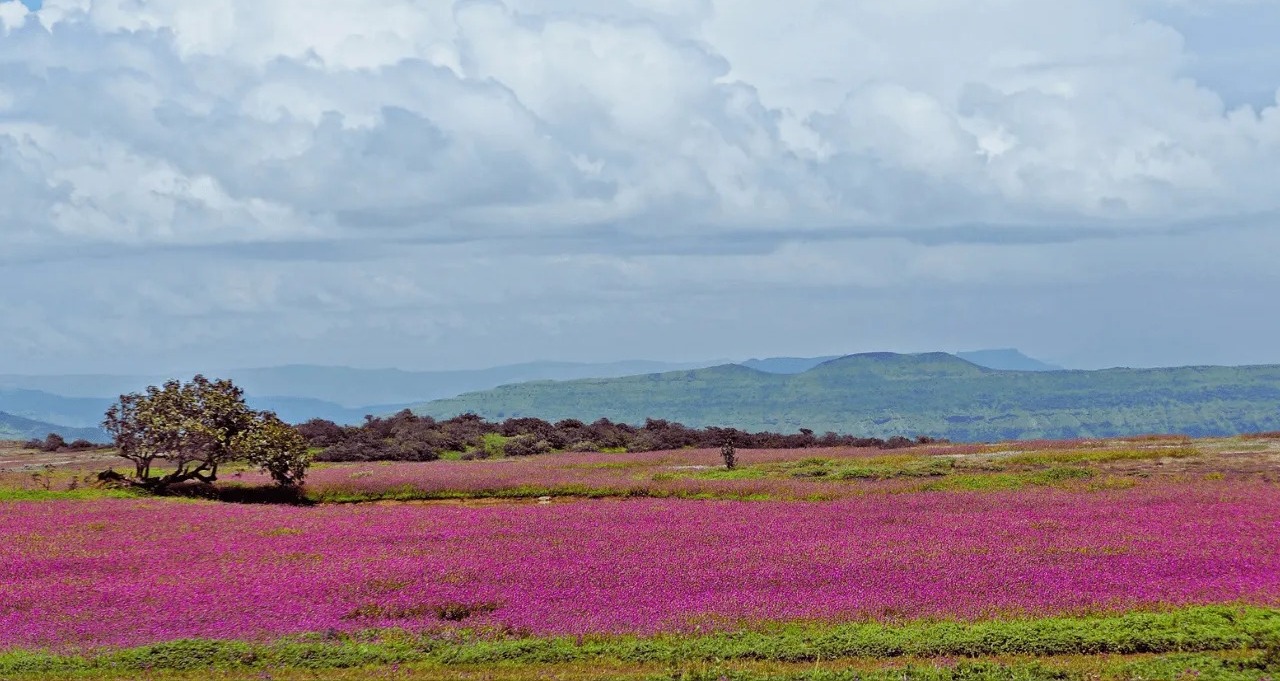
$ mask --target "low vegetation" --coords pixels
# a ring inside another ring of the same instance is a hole
[[[49,433],[44,439],[33,439],[25,442],[24,446],[30,449],[45,452],[77,452],[103,448],[104,446],[82,438],[74,440],[69,443],[60,435],[56,433]]]
[[[343,427],[332,422],[316,419],[296,427],[317,452],[317,460],[334,462],[367,461],[431,461],[443,458],[481,459],[505,456],[526,456],[561,451],[588,452],[641,452],[694,448],[799,449],[821,447],[855,447],[893,449],[938,442],[928,437],[865,438],[831,432],[819,435],[805,428],[794,434],[767,432],[751,433],[732,428],[695,428],[659,419],[646,419],[641,427],[599,419],[589,424],[571,418],[553,423],[534,417],[514,418],[494,423],[471,413],[439,421],[404,410],[388,418],[369,417],[361,427]]]

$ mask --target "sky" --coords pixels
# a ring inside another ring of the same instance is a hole
[[[700,359],[1009,347],[1070,367],[1280,363],[1280,265],[1280,2],[1273,0],[622,0],[25,0],[0,0],[0,373],[155,372],[302,363],[429,369],[475,367],[534,360]]]

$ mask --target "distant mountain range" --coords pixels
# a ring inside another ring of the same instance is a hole
[[[638,424],[648,417],[676,420],[691,426],[715,425],[788,432],[803,428],[868,436],[929,435],[960,441],[1117,436],[1147,433],[1183,433],[1193,435],[1221,435],[1280,429],[1280,366],[1113,369],[1094,371],[1036,371],[991,369],[946,353],[912,355],[870,353],[828,360],[798,373],[765,372],[744,364],[626,377],[511,385],[418,405],[414,411],[439,418],[470,411],[492,419],[534,415],[549,420],[606,418]],[[792,369],[804,364],[794,359],[756,360],[756,366]],[[1021,361],[1015,356],[995,354],[996,360]]]
[[[705,367],[725,362],[715,361],[678,363],[647,361],[624,361],[603,363],[536,362],[473,370],[417,371],[303,365],[207,371],[206,376],[231,379],[250,395],[273,396],[265,399],[302,398],[324,402],[361,412],[371,405],[391,406],[455,396],[461,393],[532,380],[612,377]],[[60,396],[79,398],[111,398],[161,383],[169,378],[187,378],[191,376],[81,374],[77,375],[34,375],[0,374],[0,388],[33,390]]]
[[[67,397],[37,390],[6,388],[0,387],[0,411],[6,412],[12,415],[35,421],[40,421],[67,427],[82,428],[96,428],[103,419],[105,410],[113,400],[104,398]]]
[[[117,399],[101,397],[67,397],[36,390],[0,388],[0,410],[15,416],[65,427],[97,430],[107,408]],[[353,424],[361,422],[365,415],[379,415],[391,413],[406,408],[409,404],[393,404],[351,408],[321,400],[299,397],[264,396],[248,395],[245,400],[252,408],[272,411],[288,422],[297,423],[314,418],[323,418],[342,424]]]
[[[606,379],[694,370],[724,365],[724,361],[673,363],[637,360],[603,363],[536,362],[475,370],[437,371],[412,371],[300,365],[207,372],[212,376],[229,377],[246,390],[248,403],[256,409],[269,409],[291,423],[319,417],[343,424],[359,424],[365,416],[389,414],[409,406],[466,393],[541,380]],[[80,436],[95,440],[106,437],[98,428],[104,412],[119,394],[138,391],[167,379],[163,376],[85,374],[45,376],[23,375],[0,375],[0,411],[40,425],[14,426],[14,432],[41,428],[80,429]],[[1011,349],[959,353],[986,367],[1047,371],[1055,368]],[[776,375],[801,374],[837,357],[782,357],[746,360],[741,366]]]
[[[247,401],[253,408],[271,410],[285,420],[296,424],[316,417],[344,424],[359,424],[366,415],[385,415],[407,408],[410,404],[529,380],[619,376],[703,367],[722,362],[671,363],[639,360],[601,363],[537,362],[474,370],[438,371],[412,371],[300,365],[207,372],[211,376],[230,378],[246,391]],[[168,376],[87,374],[71,375],[9,375],[0,375],[0,411],[32,423],[0,433],[0,439],[9,439],[13,433],[59,428],[68,431],[81,428],[81,436],[97,441],[106,437],[98,428],[107,407],[121,394],[139,391],[167,380]]]
[[[51,433],[57,433],[69,442],[78,439],[86,439],[93,442],[103,442],[108,441],[104,433],[96,428],[73,428],[25,418],[0,411],[0,440],[19,440],[42,439]]]
[[[1037,371],[1061,371],[1063,367],[1052,365],[1030,357],[1015,349],[993,349],[954,353],[957,357],[983,367],[1002,370]],[[779,357],[764,359],[752,359],[738,363],[743,366],[767,373],[788,374],[802,373],[828,361],[839,359],[843,355],[832,355],[812,358],[794,357]]]
[[[956,356],[977,365],[991,369],[1021,371],[1061,371],[1065,369],[1061,366],[1050,364],[1028,356],[1015,349],[1006,348],[1004,349],[990,349],[955,353]]]

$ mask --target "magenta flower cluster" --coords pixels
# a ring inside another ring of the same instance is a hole
[[[1126,609],[1215,602],[1280,603],[1280,486],[1205,482],[1197,485],[1146,485],[1132,490],[1085,493],[1039,488],[1009,492],[882,495],[824,503],[646,500],[500,504],[376,504],[299,508],[149,500],[60,501],[0,504],[0,648],[126,645],[189,637],[266,639],[295,633],[375,627],[508,626],[534,633],[646,632],[734,627],[763,621],[941,617],[978,618]]]

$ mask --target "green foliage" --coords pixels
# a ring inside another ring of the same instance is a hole
[[[507,438],[498,433],[487,433],[482,436],[481,444],[479,448],[483,454],[483,458],[498,458],[504,456],[505,453],[504,448]]]
[[[301,486],[313,457],[303,437],[294,429],[271,413],[263,413],[252,423],[251,427],[238,435],[234,442],[234,449],[250,464],[268,473],[277,484],[288,487]]]
[[[253,412],[244,404],[243,391],[226,380],[212,381],[198,374],[188,383],[171,380],[158,387],[150,385],[143,394],[122,395],[117,403],[108,408],[103,423],[104,429],[113,436],[119,455],[135,463],[135,480],[159,487],[195,479],[207,482],[215,480],[218,467],[234,458],[233,442],[252,426]],[[158,478],[151,478],[151,467],[157,459],[169,462],[176,470]]]
[[[301,483],[311,459],[304,438],[270,412],[255,412],[246,405],[242,390],[228,380],[212,381],[198,374],[188,383],[171,380],[158,387],[150,385],[144,393],[123,395],[106,412],[102,427],[113,437],[119,455],[135,464],[133,483],[156,490],[193,480],[209,483],[216,481],[219,467],[234,461],[247,461],[268,473],[278,484],[293,486]],[[173,469],[159,476],[151,475],[156,461],[164,462]]]
[[[643,376],[510,385],[418,406],[416,412],[440,418],[470,412],[493,418],[499,414],[589,421],[601,417],[638,425],[648,418],[668,419],[690,425],[793,432],[803,427],[870,437],[929,435],[959,441],[997,441],[1018,439],[1096,437],[1173,432],[1196,436],[1224,435],[1280,429],[1280,366],[1029,372],[987,370],[946,354],[922,355],[859,355],[829,362],[797,375],[769,374],[734,365]]]

